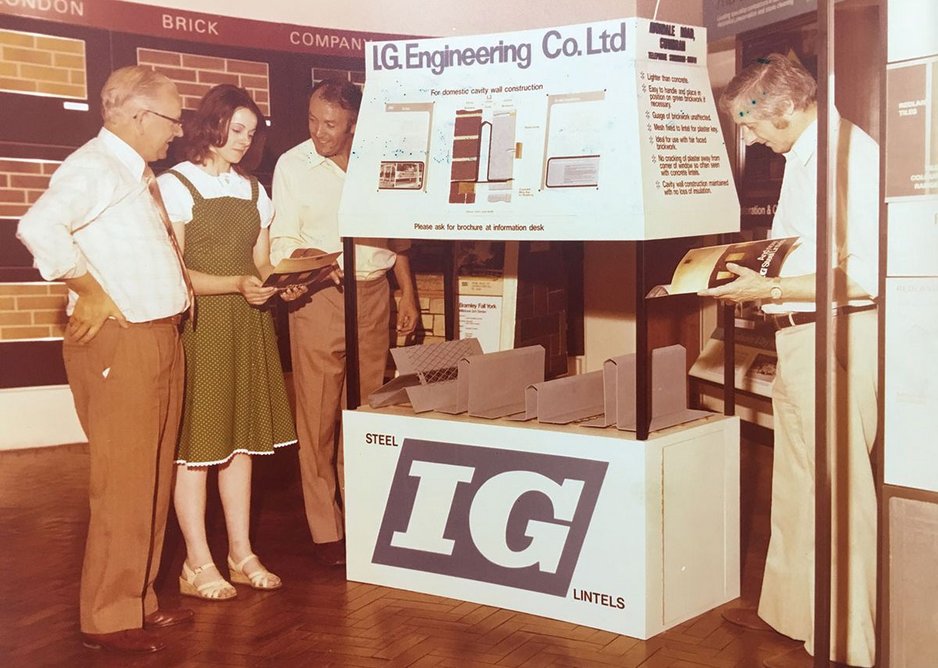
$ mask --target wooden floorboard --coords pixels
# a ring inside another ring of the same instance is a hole
[[[794,642],[772,633],[748,631],[727,624],[716,609],[646,641],[573,624],[468,602],[346,581],[343,569],[322,567],[313,558],[303,510],[294,449],[283,449],[273,456],[255,458],[252,532],[255,549],[286,584],[279,592],[261,592],[239,587],[236,601],[212,603],[179,597],[177,580],[183,557],[183,545],[172,515],[157,589],[164,605],[185,605],[195,609],[196,623],[163,632],[169,649],[153,656],[131,657],[90,650],[81,645],[78,624],[78,585],[87,519],[88,450],[84,443],[50,448],[0,452],[0,614],[0,666],[103,666],[272,667],[276,666],[351,667],[528,667],[755,668],[767,657],[796,646]],[[771,449],[745,442],[742,449],[743,599],[757,599],[767,541]],[[223,564],[226,551],[224,525],[216,495],[209,500],[209,540],[217,563]]]

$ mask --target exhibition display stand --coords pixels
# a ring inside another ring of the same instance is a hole
[[[636,432],[414,413],[410,407],[347,410],[343,413],[348,578],[520,610],[645,639],[739,595],[739,421],[719,414],[649,434],[651,383],[646,294],[646,241],[737,232],[739,208],[707,74],[704,29],[633,18],[518,33],[368,44],[367,80],[339,215],[348,266],[354,256],[353,238],[548,240],[629,240],[639,242],[629,288],[636,290]],[[357,397],[355,289],[346,289],[349,397]]]

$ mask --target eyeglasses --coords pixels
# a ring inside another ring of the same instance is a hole
[[[150,113],[164,119],[169,121],[175,125],[182,127],[182,120],[179,118],[172,117],[147,108],[146,107],[143,111],[147,113]]]

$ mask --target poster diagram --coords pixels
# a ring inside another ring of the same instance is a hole
[[[598,187],[600,152],[605,140],[601,136],[606,111],[603,107],[604,95],[603,90],[591,93],[554,95],[548,97],[548,104],[544,158],[544,175],[542,186],[547,188],[568,187]]]
[[[389,103],[384,107],[390,121],[389,126],[390,132],[386,138],[385,158],[380,162],[379,189],[390,190],[419,190],[425,188],[433,107],[433,103],[415,104]]]
[[[732,232],[739,228],[739,207],[706,67],[706,34],[702,28],[631,18],[523,32],[372,43],[366,49],[367,78],[339,218],[343,236],[388,238],[534,240],[647,239]]]
[[[477,195],[488,193],[488,202],[510,202],[514,161],[519,149],[515,141],[516,114],[512,109],[491,110],[479,107],[479,109],[457,109],[454,119],[454,134],[452,147],[451,180],[449,203],[475,204]]]

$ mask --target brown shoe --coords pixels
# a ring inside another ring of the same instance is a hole
[[[803,647],[796,647],[796,648],[769,658],[763,661],[764,668],[813,668],[814,660]]]
[[[160,609],[144,617],[144,629],[159,629],[192,621],[194,614],[191,609],[179,608],[174,608],[170,609]]]
[[[314,557],[320,564],[331,567],[344,565],[346,563],[345,540],[341,539],[337,541],[325,543],[316,543],[314,546]]]
[[[724,620],[732,624],[751,630],[776,632],[775,629],[759,617],[755,608],[747,607],[738,607],[724,610],[721,614]]]
[[[102,649],[115,652],[134,653],[153,653],[165,649],[165,644],[154,634],[144,629],[128,629],[112,633],[98,634],[82,633],[83,645],[90,649]]]

